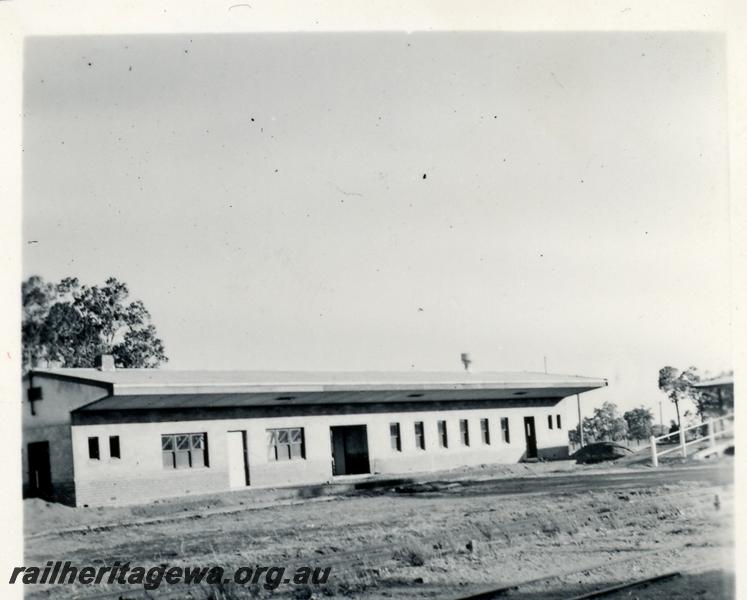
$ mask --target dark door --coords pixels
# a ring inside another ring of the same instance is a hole
[[[534,417],[524,417],[524,421],[526,444],[526,458],[537,458],[537,443],[535,429]]]
[[[49,448],[49,443],[45,441],[43,442],[28,443],[29,490],[30,496],[49,499],[51,497],[52,489]]]
[[[370,472],[367,439],[367,429],[365,425],[356,425],[354,426],[346,426],[330,427],[332,454],[333,475],[339,475],[362,474]]]

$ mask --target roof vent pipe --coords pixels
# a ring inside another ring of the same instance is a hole
[[[108,354],[104,354],[96,357],[95,364],[97,368],[101,371],[115,371],[115,366],[114,357]]]

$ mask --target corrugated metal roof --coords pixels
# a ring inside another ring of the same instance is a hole
[[[585,391],[605,386],[606,379],[532,372],[374,372],[339,371],[335,372],[271,371],[183,371],[163,369],[120,369],[112,371],[61,368],[35,370],[34,374],[102,383],[113,386],[113,395],[192,393],[251,393],[377,391],[450,390],[578,389]]]
[[[418,391],[408,390],[370,390],[303,392],[287,392],[224,393],[219,390],[208,393],[127,394],[110,396],[80,408],[77,412],[130,410],[158,410],[210,408],[321,405],[404,403],[504,400],[517,403],[539,399],[558,399],[571,395],[588,391],[598,386],[576,384],[571,387],[548,387],[526,388],[517,387],[478,389],[435,389]]]

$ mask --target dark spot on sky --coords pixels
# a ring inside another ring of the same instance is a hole
[[[274,172],[277,173],[278,171],[278,169],[275,169]]]
[[[131,72],[133,69],[132,65],[131,67],[130,65],[128,70]]]
[[[185,55],[186,54],[189,52],[186,48],[184,51]]]
[[[253,118],[251,118],[251,122],[255,122],[255,119]]]
[[[92,66],[92,62],[89,62],[87,63],[89,67]]]
[[[492,118],[497,119],[497,115],[493,115],[495,116]]]
[[[423,181],[424,180],[427,178],[427,174],[424,173],[422,177]]]

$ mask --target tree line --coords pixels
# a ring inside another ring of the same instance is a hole
[[[651,410],[643,406],[629,410],[620,415],[617,405],[612,402],[605,402],[601,407],[595,408],[592,415],[583,419],[582,424],[584,442],[603,441],[647,440],[651,435],[661,435],[665,433],[678,431],[682,426],[683,418],[690,424],[723,414],[726,410],[733,409],[733,392],[719,393],[715,390],[695,386],[703,378],[696,367],[690,367],[682,371],[668,365],[659,371],[659,388],[675,405],[677,421],[672,421],[666,432],[662,426],[654,425],[654,416]],[[580,442],[578,428],[569,432],[570,441],[576,445]],[[687,409],[680,415],[680,406],[683,401],[691,401],[694,410]]]
[[[612,402],[606,402],[600,407],[595,408],[592,416],[583,419],[582,424],[584,442],[605,441],[646,440],[654,433],[654,416],[651,410],[642,406],[627,411],[621,415],[616,404]],[[570,441],[575,444],[580,444],[578,428],[569,432]]]

